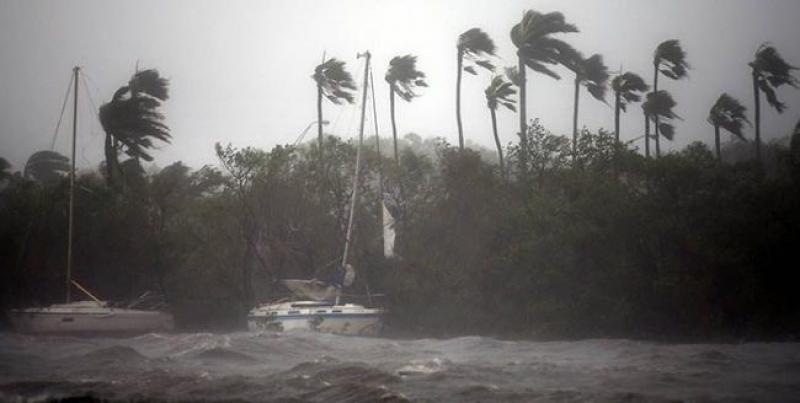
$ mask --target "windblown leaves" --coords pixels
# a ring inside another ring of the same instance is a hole
[[[335,104],[341,104],[343,101],[351,104],[355,102],[354,93],[356,87],[351,74],[344,68],[345,62],[332,58],[317,66],[312,77],[322,92],[325,97]]]
[[[528,68],[556,79],[561,77],[548,65],[564,64],[574,57],[577,52],[570,45],[563,41],[552,37],[553,34],[578,32],[577,27],[566,22],[563,14],[556,12],[543,14],[529,9],[523,16],[522,20],[512,28],[510,35],[512,41],[517,48],[517,54]]]
[[[501,75],[497,75],[492,80],[490,84],[485,90],[485,94],[487,101],[487,105],[491,110],[496,110],[498,105],[501,105],[510,110],[516,112],[516,100],[511,97],[517,93],[516,89],[514,88],[514,84],[508,81]]]
[[[419,87],[427,87],[424,73],[416,69],[416,56],[408,55],[395,57],[390,61],[390,65],[385,77],[385,79],[400,98],[408,102],[413,98],[418,96],[417,91]]]
[[[44,150],[36,152],[29,157],[25,165],[23,172],[23,176],[34,180],[41,183],[52,183],[62,178],[69,173],[71,167],[69,158],[55,151]]]
[[[626,73],[616,76],[611,83],[611,87],[614,92],[620,94],[620,109],[625,112],[627,104],[641,101],[641,93],[642,93],[650,88],[639,75],[631,72],[624,72]]]
[[[565,66],[576,74],[576,80],[587,89],[592,96],[598,100],[605,102],[606,85],[609,75],[607,67],[604,65],[602,55],[598,54],[593,55],[587,59],[579,52],[575,50],[565,62]]]
[[[663,42],[658,45],[654,53],[654,64],[662,74],[672,79],[679,79],[687,77],[689,65],[686,59],[686,53],[681,46],[679,40],[675,39],[671,39]]]
[[[669,121],[680,118],[672,109],[677,105],[672,96],[666,91],[660,90],[656,92],[651,92],[647,94],[646,99],[642,104],[642,108],[644,112],[651,120],[656,121],[656,118],[660,119],[659,130],[662,135],[669,140],[672,140],[674,136],[674,128]]]
[[[728,94],[724,92],[717,100],[710,110],[708,117],[708,122],[715,126],[721,127],[735,135],[741,139],[745,140],[742,130],[744,125],[750,123],[746,116],[746,108],[737,100]]]
[[[485,32],[478,28],[471,28],[460,35],[458,39],[457,46],[459,53],[465,60],[490,71],[494,71],[495,66],[490,62],[490,58],[495,55],[496,48],[494,42]],[[466,71],[473,75],[477,74],[473,66],[469,65],[462,68]]]
[[[797,88],[799,83],[797,79],[793,74],[793,70],[797,70],[797,67],[793,66],[786,62],[783,58],[773,46],[766,44],[762,44],[758,49],[755,55],[755,59],[749,64],[752,68],[754,77],[757,81],[757,86],[765,95],[768,103],[781,114],[785,109],[785,104],[778,99],[775,91],[779,86],[788,85]]]

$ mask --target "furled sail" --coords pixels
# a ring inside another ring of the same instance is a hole
[[[389,258],[394,257],[394,247],[396,234],[395,231],[395,220],[388,208],[384,199],[382,202],[383,227],[384,257]]]

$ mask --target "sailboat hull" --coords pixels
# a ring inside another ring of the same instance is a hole
[[[252,331],[268,330],[277,331],[312,331],[345,335],[374,336],[381,332],[383,311],[379,309],[369,308],[354,304],[334,305],[308,301],[310,302],[291,302],[264,304],[250,311],[248,318],[248,328]]]
[[[161,331],[168,331],[174,329],[174,323],[172,315],[166,312],[113,308],[87,301],[77,303],[54,305],[47,307],[12,310],[7,313],[14,329],[20,333],[91,335],[99,334],[112,335],[130,335]]]

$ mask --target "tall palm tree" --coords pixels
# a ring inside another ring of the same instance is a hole
[[[106,172],[107,182],[112,185],[119,169],[118,154],[121,150],[131,157],[151,161],[152,157],[148,152],[154,145],[152,140],[159,140],[168,143],[171,137],[168,128],[163,122],[164,116],[158,111],[162,101],[168,100],[168,81],[160,76],[156,70],[146,70],[135,73],[127,85],[119,88],[114,94],[111,101],[101,106],[99,112],[100,122],[106,134],[105,141]]]
[[[464,66],[464,60],[471,62],[478,66],[486,69],[490,71],[494,71],[494,67],[488,58],[495,54],[496,48],[494,43],[490,37],[485,32],[478,28],[472,28],[459,35],[457,46],[457,72],[456,95],[456,114],[460,149],[463,150],[464,146],[463,130],[460,105],[461,95],[461,90],[462,70],[477,76],[477,72],[472,65]]]
[[[333,103],[338,105],[344,102],[351,104],[355,103],[354,93],[356,86],[351,74],[345,68],[345,62],[337,60],[336,58],[331,58],[316,66],[312,79],[315,81],[317,89],[317,116],[318,142],[320,157],[322,156],[323,144],[323,122],[322,101],[324,97]]]
[[[625,112],[627,104],[641,101],[641,94],[650,88],[639,75],[631,72],[626,72],[617,76],[612,80],[611,87],[615,94],[615,139],[619,143],[620,133],[620,111]]]
[[[658,128],[656,136],[663,136],[668,140],[672,140],[674,136],[674,126],[668,122],[662,122],[659,120],[664,119],[669,121],[680,118],[672,110],[676,104],[672,97],[667,91],[661,90],[661,91],[648,93],[645,100],[642,104],[642,108],[645,116],[645,137],[650,138],[650,121],[653,121]],[[646,157],[650,156],[649,147],[649,142],[646,140]]]
[[[71,167],[69,158],[55,151],[44,150],[36,152],[29,157],[23,170],[23,177],[34,180],[41,183],[53,183],[66,176],[69,172]]]
[[[552,36],[561,33],[571,33],[578,32],[577,27],[566,22],[563,14],[559,12],[541,13],[531,10],[524,12],[522,20],[512,28],[510,35],[513,43],[517,49],[519,81],[519,104],[520,146],[523,150],[527,149],[526,128],[526,67],[555,79],[560,79],[559,75],[549,67],[564,62],[567,56],[574,54],[575,50],[567,43]],[[520,163],[522,172],[527,172],[527,159],[523,151],[520,155]]]
[[[742,140],[746,142],[742,129],[745,123],[750,123],[746,117],[746,108],[736,99],[724,92],[717,100],[710,110],[707,121],[714,126],[715,134],[715,149],[718,160],[721,161],[720,140],[720,128],[723,128]]]
[[[609,75],[607,67],[604,65],[602,55],[595,54],[588,58],[584,58],[581,53],[576,51],[566,62],[565,66],[575,73],[574,91],[573,132],[572,147],[573,145],[572,158],[574,162],[577,155],[578,125],[578,117],[580,86],[585,86],[588,92],[596,99],[605,102],[606,85]]]
[[[663,42],[658,45],[654,53],[653,62],[654,69],[653,92],[657,93],[659,91],[658,86],[658,78],[661,73],[669,78],[676,80],[688,77],[688,70],[689,66],[686,60],[686,53],[681,46],[679,40],[675,39],[671,39]],[[655,121],[655,134],[656,156],[660,156],[660,138],[659,134],[660,130],[660,117],[656,114]]]
[[[494,77],[485,91],[487,105],[490,111],[493,132],[498,154],[501,176],[505,177],[505,169],[502,148],[497,129],[496,118],[496,111],[499,104],[514,112],[516,111],[515,105],[516,101],[511,97],[517,92],[512,82],[506,81],[502,75],[498,75]]]
[[[752,74],[754,97],[754,113],[755,133],[756,155],[758,161],[761,161],[760,112],[760,92],[763,91],[766,97],[767,101],[778,113],[782,113],[785,108],[785,104],[778,100],[775,91],[778,87],[787,84],[797,89],[798,81],[791,72],[797,68],[787,63],[777,51],[774,47],[767,44],[762,44],[757,50],[755,54],[755,59],[748,64],[752,69]]]
[[[395,161],[399,162],[398,151],[397,134],[395,118],[395,95],[399,96],[403,101],[409,102],[418,95],[416,92],[419,87],[427,87],[424,73],[416,69],[416,56],[408,55],[403,56],[397,56],[392,59],[388,70],[385,76],[385,80],[389,83],[390,89],[390,108],[393,137],[394,155]]]

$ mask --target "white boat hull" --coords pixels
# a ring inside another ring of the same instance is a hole
[[[174,328],[173,316],[166,312],[116,308],[108,307],[104,305],[89,301],[83,301],[78,303],[54,305],[48,307],[11,310],[8,313],[10,321],[15,330],[22,333],[47,334],[138,334],[159,331],[168,331]]]
[[[358,305],[351,304],[339,305],[326,305],[313,302],[298,303],[279,303],[262,305],[250,311],[248,318],[248,328],[252,331],[268,330],[277,331],[291,331],[296,330],[313,331],[346,335],[371,336],[377,335],[382,327],[382,319],[383,311],[379,309],[368,308]]]

